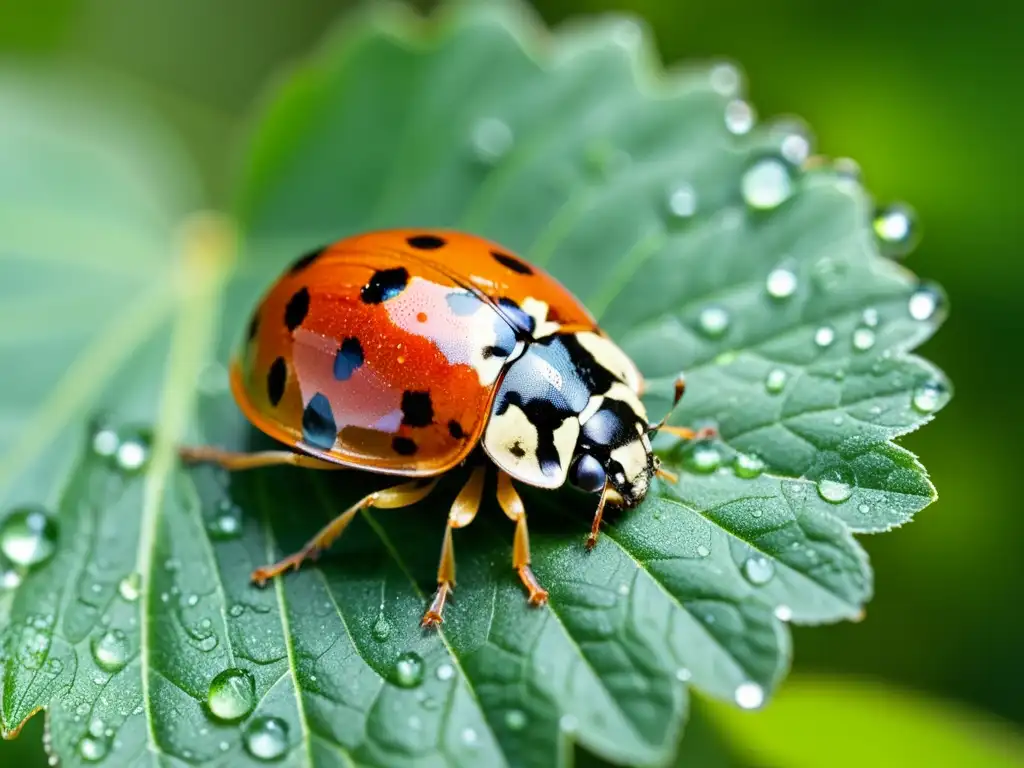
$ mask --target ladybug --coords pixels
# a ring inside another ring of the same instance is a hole
[[[599,327],[584,305],[550,275],[487,239],[445,230],[386,230],[354,236],[301,257],[273,284],[252,316],[244,342],[230,367],[231,388],[239,408],[254,426],[292,449],[239,454],[210,447],[182,447],[183,459],[215,463],[230,471],[285,464],[320,469],[358,469],[410,479],[359,500],[323,528],[301,551],[251,574],[258,585],[318,554],[338,538],[361,508],[406,508],[431,493],[441,475],[466,462],[473,469],[451,508],[443,538],[436,592],[421,624],[437,625],[456,581],[452,530],[470,524],[479,509],[488,465],[497,467],[497,500],[515,526],[513,564],[533,606],[545,604],[548,596],[531,569],[526,511],[512,481],[550,490],[569,484],[600,496],[586,547],[595,546],[606,503],[629,508],[643,500],[656,473],[671,478],[652,451],[650,434],[660,429],[688,439],[699,435],[685,428],[650,423],[640,398],[645,382],[633,362]],[[675,403],[683,394],[683,379],[676,382]]]

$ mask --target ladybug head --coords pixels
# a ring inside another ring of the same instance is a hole
[[[569,472],[570,482],[583,491],[602,492],[608,501],[618,506],[634,507],[645,498],[652,478],[657,470],[657,460],[652,451],[646,420],[626,398],[622,400],[606,397],[597,411],[590,415],[582,425],[580,435]]]

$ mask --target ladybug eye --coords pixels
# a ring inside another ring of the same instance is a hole
[[[602,489],[606,482],[606,472],[598,460],[589,454],[582,454],[571,468],[570,477],[571,482],[583,491],[596,492]]]

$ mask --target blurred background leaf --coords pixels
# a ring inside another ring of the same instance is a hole
[[[1024,722],[1019,650],[1024,640],[1024,614],[1005,607],[1019,604],[1024,572],[1019,543],[1024,537],[1024,519],[1018,512],[1018,438],[1010,426],[1024,422],[1024,401],[1017,394],[1024,364],[1012,353],[1024,329],[1020,300],[1024,276],[1017,173],[1024,156],[1016,129],[1024,115],[1024,103],[1018,97],[1024,53],[1018,38],[1024,7],[1000,0],[945,6],[917,0],[870,0],[852,5],[783,0],[769,4],[740,0],[727,6],[660,0],[544,0],[537,9],[551,23],[582,12],[633,10],[649,21],[666,62],[724,56],[738,62],[749,75],[751,100],[763,116],[796,112],[815,128],[820,152],[857,159],[871,190],[880,200],[906,199],[918,210],[925,237],[908,262],[916,271],[949,287],[954,315],[939,338],[921,350],[957,383],[957,397],[936,424],[902,441],[930,468],[941,497],[912,527],[866,542],[880,585],[865,622],[796,632],[797,668],[869,675],[972,705],[979,714],[994,713],[1019,726]],[[131,0],[1,0],[0,5],[0,56],[10,68],[41,61],[115,73],[138,84],[139,96],[177,126],[201,164],[215,203],[226,197],[223,151],[271,74],[318,41],[324,25],[352,3],[326,0],[224,0],[216,4],[196,0],[141,6]],[[689,743],[707,743],[700,765],[729,764],[734,760],[697,714],[690,727]],[[0,762],[24,760],[25,750],[38,751],[29,738],[0,748]]]

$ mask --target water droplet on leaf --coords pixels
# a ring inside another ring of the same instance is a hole
[[[936,380],[927,382],[919,386],[914,390],[912,398],[912,403],[915,410],[926,414],[931,413],[939,409],[945,403],[947,394],[947,387],[941,382]]]
[[[852,343],[855,350],[860,351],[868,351],[874,346],[876,338],[874,332],[869,328],[858,328],[853,332]]]
[[[393,675],[393,682],[401,688],[413,688],[418,686],[423,682],[424,668],[424,661],[417,653],[409,651],[402,654],[396,659]]]
[[[455,669],[449,664],[443,664],[438,667],[436,674],[438,680],[447,681],[451,679],[454,675]]]
[[[835,338],[835,333],[834,329],[828,326],[823,326],[818,328],[814,336],[814,343],[820,348],[827,348],[832,344]]]
[[[8,514],[0,524],[0,551],[14,564],[25,567],[37,565],[51,558],[55,552],[58,536],[58,524],[43,508],[35,506],[30,506],[17,509]]]
[[[740,99],[735,99],[726,104],[725,115],[725,125],[729,132],[739,136],[748,133],[752,128],[756,119],[753,107],[748,103]]]
[[[912,294],[908,302],[908,310],[911,317],[919,321],[926,321],[931,319],[935,316],[938,309],[942,304],[943,300],[941,293],[931,285],[921,285]]]
[[[380,614],[374,624],[371,632],[373,639],[379,642],[384,642],[390,637],[392,630],[392,624],[387,620],[383,614]]]
[[[225,722],[236,722],[246,717],[252,711],[256,702],[254,677],[247,671],[235,668],[230,668],[218,674],[210,684],[207,701],[210,712],[218,719]]]
[[[698,473],[707,474],[712,472],[720,466],[722,461],[722,456],[713,443],[703,442],[694,443],[684,459],[684,463],[690,470]]]
[[[104,671],[111,674],[119,671],[127,664],[130,652],[129,641],[124,632],[116,629],[106,631],[101,635],[93,637],[90,643],[93,658],[97,665]]]
[[[115,455],[115,461],[118,468],[124,473],[133,474],[143,469],[149,460],[151,439],[150,431],[143,429],[129,429],[120,435],[120,442]]]
[[[520,731],[524,729],[527,723],[527,718],[523,710],[513,709],[505,713],[505,723],[508,728],[513,731]]]
[[[86,734],[78,743],[77,751],[83,760],[87,762],[94,763],[100,762],[107,756],[109,749],[105,739]]]
[[[773,157],[760,159],[750,166],[742,177],[741,190],[744,199],[751,208],[762,210],[769,210],[777,207],[792,195],[792,181],[790,168],[782,161]]]
[[[700,314],[698,319],[698,323],[701,330],[705,335],[711,338],[717,338],[722,336],[729,327],[730,319],[728,312],[724,308],[717,306],[710,306],[703,309]]]
[[[788,374],[782,369],[772,369],[768,374],[766,378],[765,385],[766,389],[769,393],[776,394],[782,391],[788,379]]]
[[[675,218],[680,219],[689,219],[697,212],[697,194],[693,187],[687,183],[680,183],[673,187],[668,194],[667,205],[669,213]]]
[[[757,683],[746,682],[739,685],[736,690],[734,697],[737,705],[743,709],[751,710],[759,708],[764,703],[764,691]]]
[[[783,299],[788,298],[794,294],[798,286],[797,276],[792,271],[782,268],[777,268],[768,275],[766,282],[766,290],[771,297],[777,299]]]
[[[745,577],[750,583],[759,586],[766,584],[773,578],[775,571],[774,565],[768,558],[761,556],[756,556],[748,558],[743,564],[742,570]]]
[[[822,499],[830,503],[837,504],[844,502],[852,496],[854,488],[854,482],[852,473],[847,467],[833,467],[823,472],[818,479],[816,487],[819,495]]]
[[[486,164],[492,164],[502,158],[511,150],[514,140],[513,132],[509,126],[502,120],[492,117],[487,117],[477,120],[473,127],[471,140],[474,152],[478,160]]]
[[[741,82],[741,76],[737,68],[733,65],[729,63],[720,63],[713,66],[709,74],[709,79],[712,89],[723,96],[734,96],[739,90]]]
[[[253,719],[247,726],[244,733],[244,743],[246,751],[257,759],[265,761],[277,760],[284,755],[288,748],[288,726],[282,719],[274,717],[259,717]]]
[[[698,556],[702,557],[707,557],[710,553],[710,549],[705,545],[699,545],[697,548],[697,552]]]
[[[774,610],[775,617],[781,621],[787,622],[791,620],[793,616],[793,612],[791,608],[784,604],[779,604]]]
[[[737,454],[733,462],[734,473],[739,477],[746,479],[752,479],[758,477],[764,472],[765,466],[763,461],[758,457],[754,455],[742,454]]]
[[[873,222],[873,228],[883,253],[888,256],[895,257],[903,256],[911,251],[918,241],[918,230],[915,211],[905,204],[895,204],[881,209],[876,212]]]

